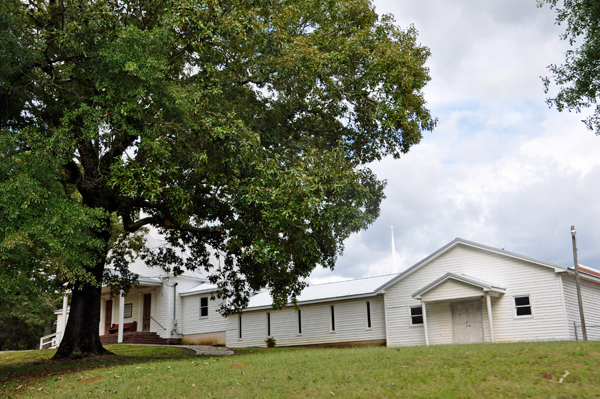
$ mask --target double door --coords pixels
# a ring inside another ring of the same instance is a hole
[[[452,303],[453,323],[453,329],[454,343],[484,343],[484,337],[482,311],[481,301],[469,301],[467,302],[456,302]]]

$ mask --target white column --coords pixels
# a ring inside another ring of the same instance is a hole
[[[493,319],[492,312],[491,299],[489,293],[490,292],[486,292],[486,300],[488,317],[489,321],[490,335],[491,343],[495,343],[494,334]]]
[[[144,302],[143,297],[144,299],[144,293],[139,293],[138,304],[138,322],[137,331],[142,331],[143,327],[143,308]]]
[[[422,301],[421,301],[424,329],[425,340],[426,346],[429,346],[428,331],[427,325],[426,308],[426,304]]]
[[[119,318],[118,339],[118,343],[122,343],[123,341],[123,334],[124,312],[124,302],[125,300],[123,291],[120,292],[119,301]]]
[[[62,323],[62,327],[58,341],[59,345],[61,342],[65,332],[67,323],[67,319],[68,299],[68,295],[66,292],[63,298],[63,304]]]

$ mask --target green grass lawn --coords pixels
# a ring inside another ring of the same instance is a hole
[[[112,346],[108,348],[120,356],[114,359],[100,358],[85,361],[57,363],[47,360],[52,354],[51,350],[0,354],[0,396],[76,398],[84,396],[102,397],[238,398],[297,398],[312,397],[325,398],[340,397],[347,398],[406,397],[465,398],[498,397],[588,398],[600,396],[600,343],[551,342],[546,343],[489,344],[475,345],[393,348],[378,347],[335,349],[280,348],[270,349],[246,349],[233,356],[213,357],[192,357],[175,348]],[[568,375],[559,383],[567,370]]]

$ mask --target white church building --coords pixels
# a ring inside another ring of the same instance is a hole
[[[419,262],[401,273],[323,284],[309,285],[297,299],[297,308],[291,305],[281,310],[271,308],[272,299],[267,291],[260,292],[251,297],[248,307],[242,313],[224,318],[218,312],[219,300],[211,301],[211,295],[216,288],[200,275],[188,272],[181,276],[174,277],[136,262],[131,269],[140,275],[139,285],[122,298],[110,298],[108,286],[103,288],[99,329],[104,342],[133,342],[134,337],[152,334],[164,339],[177,339],[190,344],[217,344],[234,347],[266,346],[265,339],[272,337],[279,346],[322,345],[381,345],[394,346],[581,339],[574,269],[457,238]],[[587,325],[600,325],[600,272],[580,265],[584,311]],[[57,310],[59,330],[65,325],[65,315]],[[590,339],[600,339],[600,332],[589,331]],[[57,331],[54,343],[58,343],[62,331]]]

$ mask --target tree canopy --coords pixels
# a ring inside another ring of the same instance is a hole
[[[430,51],[418,43],[415,28],[399,29],[391,16],[378,16],[367,0],[216,1],[184,0],[5,0],[0,6],[2,65],[0,72],[1,192],[0,215],[9,222],[0,235],[0,247],[46,248],[45,272],[73,289],[71,314],[59,356],[101,351],[97,331],[101,283],[107,260],[127,270],[122,251],[115,251],[111,259],[111,218],[118,217],[125,236],[149,225],[159,229],[171,246],[144,254],[146,262],[179,273],[184,269],[205,269],[227,303],[226,312],[234,312],[246,306],[249,292],[268,286],[276,306],[283,306],[304,287],[302,280],[318,265],[332,269],[347,237],[371,224],[378,216],[385,186],[367,166],[387,155],[398,158],[421,140],[423,131],[432,130],[437,122],[428,111],[422,90],[431,77],[425,64]],[[20,270],[41,264],[31,257]],[[32,189],[22,191],[19,179],[26,180]],[[211,254],[217,254],[219,264],[211,264]]]
[[[600,106],[598,102],[600,98],[600,2],[593,0],[564,0],[560,6],[557,0],[540,0],[538,4],[549,3],[557,12],[557,23],[566,25],[565,33],[561,36],[563,40],[567,40],[571,46],[580,46],[565,53],[565,63],[561,65],[551,64],[548,69],[553,73],[552,80],[561,87],[556,97],[547,99],[549,105],[556,106],[559,111],[572,110],[579,112],[590,107],[595,107],[593,114],[584,120],[587,128],[600,135]],[[543,78],[546,94],[550,90],[551,78]]]

